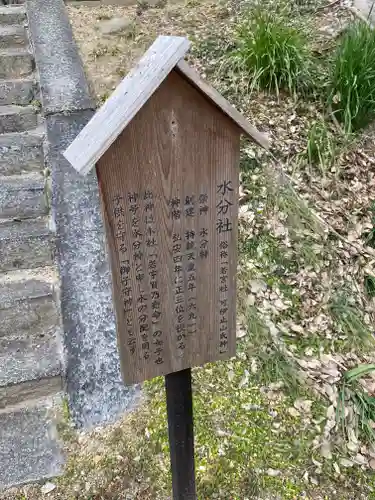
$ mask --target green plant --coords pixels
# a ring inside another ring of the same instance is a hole
[[[326,170],[332,166],[335,160],[337,149],[336,143],[333,135],[330,131],[326,123],[322,120],[320,121],[316,121],[309,130],[306,150],[303,155],[307,160],[309,164],[318,167],[321,173],[325,174]]]
[[[250,89],[274,91],[278,95],[282,89],[294,94],[298,91],[305,89],[309,84],[309,69],[310,53],[304,38],[299,31],[284,24],[284,20],[268,13],[258,10],[254,14],[250,14],[239,24],[237,31],[236,48],[231,55],[232,62],[242,71],[249,75],[251,79]]]
[[[250,305],[246,312],[248,331],[252,342],[247,347],[247,352],[252,358],[256,360],[258,378],[261,383],[267,385],[274,382],[282,382],[285,390],[290,395],[295,397],[303,392],[303,383],[298,372],[298,369],[293,359],[287,356],[281,347],[277,345],[271,335],[268,327],[262,320],[255,307]]]
[[[369,344],[372,340],[372,336],[370,331],[363,319],[363,315],[357,306],[354,300],[345,293],[342,293],[333,299],[329,305],[329,310],[334,320],[348,340],[351,342],[355,341],[357,346],[360,344],[365,345]]]
[[[366,126],[375,117],[375,33],[366,23],[358,21],[349,28],[344,35],[334,57],[330,79],[328,100],[335,117],[343,124],[345,132],[349,134]]]
[[[364,279],[364,284],[366,292],[369,297],[374,297],[375,295],[375,277],[370,275],[366,275]]]
[[[373,248],[375,248],[375,201],[373,201],[370,207],[371,219],[372,227],[370,231],[366,234],[366,244],[372,247]]]
[[[348,429],[354,429],[356,436],[360,436],[368,442],[375,442],[375,435],[373,427],[375,422],[375,397],[368,394],[359,382],[360,379],[369,375],[375,371],[375,364],[364,364],[343,373],[341,387],[339,393],[336,417],[337,421],[346,437],[349,437]],[[348,410],[350,407],[352,411]]]

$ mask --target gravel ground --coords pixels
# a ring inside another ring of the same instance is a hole
[[[105,100],[111,92],[158,35],[183,35],[193,39],[199,34],[200,30],[205,28],[211,19],[216,19],[220,13],[220,2],[200,1],[187,1],[169,4],[162,7],[149,8],[137,6],[102,6],[96,7],[76,6],[72,3],[67,7],[74,33],[84,64],[87,76],[94,94],[99,101]],[[109,20],[123,20],[124,29],[115,33],[103,34],[103,28]]]

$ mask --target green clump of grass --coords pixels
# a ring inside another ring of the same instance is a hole
[[[306,151],[302,154],[307,160],[310,165],[317,167],[323,176],[329,168],[333,166],[337,152],[337,145],[333,135],[329,129],[325,121],[321,120],[322,121],[317,121],[313,124],[308,133],[307,144]]]
[[[369,124],[375,115],[375,32],[365,23],[360,21],[353,24],[345,33],[333,59],[329,89],[329,96],[328,100],[335,116],[343,125],[345,132],[349,134],[358,130]]]
[[[375,371],[375,364],[362,364],[353,369],[347,371],[343,374],[341,386],[339,394],[336,418],[345,436],[349,436],[349,429],[354,429],[356,436],[360,437],[369,443],[375,443],[375,433],[373,428],[375,421],[375,397],[368,394],[360,383],[360,379],[370,375]],[[353,411],[345,411],[347,407],[352,408]]]
[[[373,201],[370,207],[371,218],[372,226],[373,226],[370,231],[366,234],[366,244],[372,247],[373,248],[375,248],[375,201]]]
[[[371,275],[366,275],[364,279],[364,284],[366,292],[366,293],[368,296],[369,297],[374,297],[375,295],[375,277]]]
[[[306,42],[301,33],[294,28],[287,26],[282,18],[269,13],[258,10],[250,14],[238,25],[237,32],[236,47],[231,56],[232,61],[237,68],[249,75],[251,79],[250,90],[265,90],[279,94],[281,90],[286,90],[293,94],[305,89],[309,86],[309,69],[310,53]]]
[[[353,345],[365,347],[371,344],[373,340],[371,333],[367,325],[365,324],[362,313],[356,304],[354,300],[345,293],[342,293],[334,298],[329,305],[329,310],[332,317],[343,333],[346,336],[349,343],[354,343]]]

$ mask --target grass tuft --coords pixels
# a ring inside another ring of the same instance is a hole
[[[352,133],[368,125],[375,115],[375,32],[365,23],[358,21],[351,26],[345,33],[334,57],[329,88],[329,102],[335,116],[343,125],[346,133]]]
[[[335,159],[338,152],[336,142],[332,133],[329,129],[325,121],[321,120],[315,122],[310,129],[308,135],[306,151],[303,153],[303,157],[307,159],[309,165],[317,167],[319,171],[323,175],[325,175],[328,169],[334,165]]]
[[[369,443],[375,443],[375,437],[374,427],[375,423],[375,397],[368,394],[360,383],[360,379],[370,375],[375,371],[375,364],[363,364],[345,372],[343,376],[339,394],[336,419],[342,430],[344,435],[348,438],[350,437],[350,429],[353,429],[357,438],[360,437]]]
[[[329,309],[332,316],[337,325],[348,339],[348,341],[353,343],[357,348],[361,345],[362,346],[371,345],[373,339],[370,331],[368,327],[364,322],[362,313],[353,300],[344,293],[342,293],[333,299],[329,306]]]
[[[304,38],[299,31],[286,25],[282,19],[263,11],[258,11],[248,14],[240,24],[237,30],[237,47],[234,51],[231,58],[236,67],[251,77],[250,90],[265,90],[279,94],[281,90],[287,90],[293,95],[309,86],[309,68],[310,54]]]

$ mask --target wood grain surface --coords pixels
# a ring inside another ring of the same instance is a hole
[[[113,277],[113,293],[116,312],[118,338],[124,382],[132,383],[213,361],[233,356],[235,352],[237,235],[238,197],[238,169],[241,129],[177,72],[173,70],[98,162],[97,169]]]
[[[242,130],[242,132],[259,145],[267,150],[270,148],[269,141],[266,135],[260,132],[235,108],[214,88],[201,78],[197,71],[191,67],[183,59],[178,62],[175,69],[180,72],[183,76],[189,80],[191,84],[201,91],[209,99],[235,122]]]
[[[159,36],[143,56],[136,66],[129,72],[110,97],[96,113],[64,153],[65,157],[79,173],[85,175],[93,168],[98,160],[110,146],[126,126],[143,106],[180,59],[183,58],[191,43],[186,38],[171,36]]]

